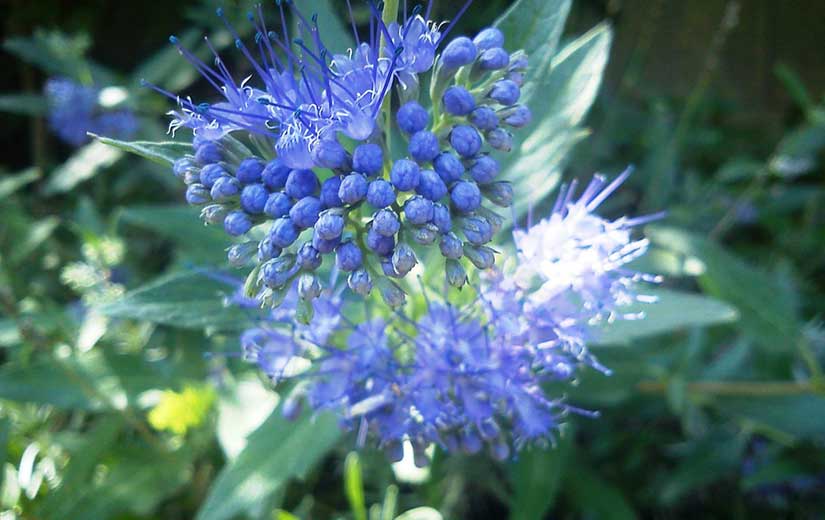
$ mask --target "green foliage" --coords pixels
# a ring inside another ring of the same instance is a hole
[[[496,22],[512,44],[530,52],[532,67],[523,94],[535,118],[519,135],[520,146],[502,163],[516,190],[518,216],[548,206],[561,179],[640,164],[624,196],[610,201],[605,210],[616,214],[634,207],[670,212],[666,220],[645,229],[653,251],[635,267],[666,278],[643,292],[658,297],[658,304],[634,304],[623,310],[647,314],[643,321],[618,321],[598,329],[593,351],[613,375],[586,371],[576,385],[560,388],[571,404],[601,413],[593,419],[572,413],[553,447],[527,449],[516,460],[496,464],[487,456],[446,455],[436,447],[432,466],[407,482],[415,467],[389,467],[382,453],[357,448],[356,435],[340,432],[334,416],[305,414],[289,423],[277,405],[290,390],[262,380],[253,366],[235,359],[238,332],[256,319],[257,312],[226,305],[243,280],[223,269],[230,240],[222,230],[202,225],[195,210],[180,205],[179,182],[168,172],[171,162],[191,150],[183,141],[164,141],[162,122],[141,121],[141,141],[123,142],[100,136],[73,153],[52,146],[35,132],[15,136],[14,146],[37,151],[29,168],[3,167],[0,191],[0,508],[21,518],[318,519],[390,520],[687,517],[700,511],[714,517],[807,517],[825,511],[822,438],[825,431],[825,339],[822,271],[825,129],[825,106],[786,65],[776,72],[797,106],[781,136],[755,124],[760,141],[725,123],[731,103],[700,84],[689,98],[665,97],[646,85],[634,87],[632,99],[618,91],[599,92],[614,33],[606,22],[581,35],[563,33],[572,8],[577,27],[587,18],[580,4],[564,0],[487,1],[481,10],[471,9],[460,24],[479,28],[491,22],[476,13],[503,12]],[[172,46],[164,46],[128,74],[119,74],[89,59],[88,52],[113,43],[55,31],[38,31],[31,37],[12,36],[3,43],[6,52],[46,75],[67,75],[88,84],[126,84],[130,104],[142,114],[155,114],[168,105],[136,85],[143,78],[177,92],[199,79]],[[305,11],[318,13],[321,32],[332,49],[352,45],[350,28],[340,20],[346,6],[330,0],[310,0]],[[0,95],[0,111],[20,117],[43,117],[45,104],[37,88]],[[197,420],[182,423],[163,397],[183,395],[187,388],[215,388],[216,400],[198,401]],[[234,39],[212,16],[213,3],[204,1],[190,11],[220,51]],[[198,28],[178,35],[202,60],[212,59]],[[452,17],[455,8],[442,2],[435,8]],[[365,7],[354,4],[357,21],[363,22]],[[612,83],[633,87],[631,74]]]

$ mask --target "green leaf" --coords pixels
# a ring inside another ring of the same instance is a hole
[[[572,504],[574,510],[584,518],[593,518],[623,520],[630,520],[638,517],[631,505],[618,488],[598,477],[595,472],[578,460],[568,465],[568,473],[565,480],[565,494]]]
[[[357,452],[350,452],[345,459],[345,468],[344,470],[346,495],[355,520],[367,520],[367,513],[364,495],[362,471],[359,457]]]
[[[600,326],[594,343],[602,345],[629,345],[637,339],[695,326],[707,326],[735,321],[738,315],[734,308],[723,302],[697,294],[693,294],[664,289],[641,288],[639,292],[658,298],[655,303],[639,303],[621,308],[621,312],[635,313],[644,312],[644,318],[637,320],[617,320],[611,324]]]
[[[86,82],[90,82],[89,68],[83,57],[91,42],[87,35],[68,36],[58,31],[49,31],[37,30],[31,38],[16,37],[7,39],[3,44],[4,49],[24,61],[40,68],[51,75],[62,75]]]
[[[778,350],[788,350],[794,347],[800,328],[797,312],[797,302],[794,293],[776,278],[746,263],[718,245],[701,236],[674,228],[651,226],[645,231],[653,243],[679,254],[698,266],[699,282],[706,293],[734,305],[739,314],[742,330],[755,342],[767,349]]]
[[[531,60],[530,77],[547,66],[547,61],[552,59],[563,31],[564,25],[569,13],[571,4],[571,0],[518,0],[493,24],[504,32],[508,48],[526,50]]]
[[[8,94],[0,95],[0,112],[5,112],[22,115],[31,116],[41,116],[47,113],[48,108],[46,100],[44,97],[38,94],[28,94],[21,93],[17,94]]]
[[[152,231],[163,237],[172,241],[193,261],[211,264],[222,263],[226,261],[225,249],[230,245],[230,241],[225,232],[217,227],[205,225],[200,218],[199,211],[188,206],[137,206],[124,209],[120,215],[123,222]]]
[[[334,0],[302,0],[300,7],[304,12],[318,14],[318,24],[320,32],[323,38],[325,47],[332,50],[336,53],[345,53],[346,50],[354,47],[355,43],[353,39],[352,32],[345,22],[346,18],[342,16],[334,6],[342,4]]]
[[[205,271],[190,271],[173,273],[162,277],[143,287],[130,292],[117,301],[97,307],[98,311],[107,316],[153,322],[181,328],[210,328],[220,330],[239,330],[249,325],[251,317],[248,311],[232,306],[225,305],[224,300],[227,296],[233,294],[236,288],[232,279],[218,272],[209,273]]]
[[[10,257],[11,264],[17,264],[24,260],[41,246],[52,234],[59,225],[61,221],[56,217],[47,217],[39,221],[35,222],[29,226],[26,235],[17,243]]]
[[[191,144],[187,143],[170,141],[166,142],[132,141],[122,141],[93,134],[89,134],[101,144],[108,145],[116,149],[135,154],[162,165],[170,166],[178,159],[191,152]]]
[[[8,418],[2,417],[0,420],[0,490],[4,489],[3,488],[5,473],[4,469],[8,456],[8,448],[10,429],[11,424]]]
[[[608,25],[601,24],[563,47],[524,87],[524,102],[531,107],[534,122],[519,134],[520,145],[502,161],[502,169],[507,179],[513,183],[517,214],[522,215],[542,201],[557,186],[570,149],[588,134],[580,125],[596,96],[609,53],[612,31]]]
[[[0,181],[0,198],[4,198],[12,194],[23,187],[37,180],[41,177],[41,171],[35,167],[30,167],[16,174],[7,176]]]
[[[62,165],[52,173],[44,189],[46,196],[68,192],[80,183],[93,177],[102,170],[110,166],[122,157],[122,152],[98,142],[91,142],[78,150]]]
[[[564,432],[559,441],[555,446],[544,449],[535,448],[520,454],[518,459],[512,466],[510,471],[513,493],[510,502],[510,520],[529,520],[543,518],[552,507],[555,501],[561,483],[565,477],[565,468],[569,457],[572,438],[569,432]]]
[[[404,512],[395,518],[395,520],[443,520],[443,517],[439,511],[430,507],[417,507]]]
[[[817,395],[787,395],[783,396],[736,397],[718,396],[714,398],[712,405],[724,413],[750,423],[754,426],[783,433],[793,438],[813,438],[821,436],[825,428],[825,416],[822,412],[825,408],[825,397]]]
[[[246,447],[236,459],[223,468],[212,487],[196,518],[200,520],[224,520],[234,518],[242,513],[256,511],[266,503],[267,499],[293,478],[303,478],[332,447],[341,435],[336,419],[333,415],[324,414],[314,417],[309,413],[294,421],[283,419],[280,407],[250,436]]]

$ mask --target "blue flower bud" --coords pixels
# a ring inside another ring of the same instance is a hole
[[[509,65],[510,56],[505,50],[499,47],[494,47],[484,51],[479,58],[479,67],[483,70],[489,71],[503,69]]]
[[[238,268],[245,266],[252,260],[256,253],[258,248],[258,243],[251,241],[238,244],[236,244],[230,247],[227,252],[227,258],[230,266]]]
[[[484,196],[493,203],[501,207],[511,207],[513,200],[513,190],[512,185],[508,182],[496,182],[483,187]]]
[[[465,244],[464,247],[464,255],[479,269],[488,269],[494,266],[495,261],[494,250],[486,246],[476,246]]]
[[[382,259],[380,263],[383,274],[388,277],[395,278],[400,278],[403,276],[396,272],[393,266],[392,259],[391,257],[387,257]]]
[[[274,245],[268,236],[261,240],[258,244],[258,252],[257,257],[259,262],[264,262],[273,258],[280,256],[282,249]]]
[[[515,128],[520,128],[529,124],[532,119],[532,114],[528,107],[523,105],[519,105],[503,119],[504,123]]]
[[[449,232],[452,228],[452,223],[450,211],[445,205],[439,203],[433,204],[433,224],[435,225],[439,232],[444,233]]]
[[[211,204],[202,208],[200,215],[201,219],[206,223],[215,225],[223,223],[228,211],[226,206],[219,204]]]
[[[376,208],[384,208],[395,202],[396,198],[395,192],[391,184],[385,180],[381,179],[376,179],[369,183],[367,194],[367,202],[372,206]]]
[[[493,233],[491,225],[484,219],[476,217],[471,217],[464,220],[462,227],[466,238],[472,245],[483,245],[489,242],[492,238]]]
[[[335,208],[343,206],[343,202],[338,195],[338,193],[341,183],[341,177],[335,175],[325,180],[321,187],[320,200],[325,208]]]
[[[510,456],[510,448],[505,440],[500,440],[489,447],[490,456],[494,459],[500,462],[506,461]]]
[[[195,183],[188,186],[185,196],[187,203],[194,205],[200,205],[205,204],[211,201],[209,190],[204,185]]]
[[[394,211],[384,208],[375,213],[372,224],[372,229],[377,233],[383,236],[391,237],[399,231],[400,227],[400,221],[397,214]]]
[[[493,211],[486,208],[482,207],[475,211],[477,215],[485,219],[490,225],[494,234],[499,232],[502,227],[504,222],[504,218]]]
[[[264,212],[270,193],[262,184],[249,184],[242,189],[240,200],[241,207],[247,212],[253,214],[259,214]]]
[[[511,133],[504,129],[499,127],[487,133],[486,138],[487,142],[492,148],[500,151],[509,152],[512,150],[513,142],[513,137]]]
[[[298,278],[298,293],[300,298],[304,300],[311,300],[320,296],[322,288],[317,278],[313,274],[305,273]]]
[[[520,50],[511,54],[510,61],[510,71],[524,71],[529,67],[528,57],[524,50]]]
[[[507,74],[506,78],[514,83],[520,87],[524,86],[525,79],[524,74],[520,72],[511,72]]]
[[[422,225],[431,221],[433,217],[433,202],[427,199],[417,195],[408,199],[404,205],[404,211],[407,221],[414,225]]]
[[[495,179],[499,172],[499,164],[497,160],[487,155],[479,156],[470,168],[470,175],[478,184],[486,184],[491,182]]]
[[[488,106],[481,106],[472,111],[469,117],[470,122],[480,130],[487,131],[497,128],[499,124],[499,119],[496,111]]]
[[[330,253],[342,242],[340,237],[330,240],[326,240],[317,235],[313,235],[311,246],[321,254],[325,254]]]
[[[178,159],[173,163],[173,171],[174,175],[178,178],[183,179],[186,172],[191,171],[197,169],[197,167],[191,159],[187,157],[182,158]]]
[[[215,182],[220,178],[229,176],[228,172],[223,167],[218,164],[210,164],[201,169],[200,174],[200,183],[211,189]]]
[[[229,177],[220,177],[214,183],[210,191],[211,198],[217,202],[221,202],[229,200],[237,196],[240,191],[240,184],[236,179]]]
[[[438,229],[432,224],[427,224],[423,226],[415,228],[413,232],[413,239],[416,243],[427,246],[434,244],[439,235]]]
[[[340,270],[347,271],[353,271],[361,267],[363,260],[363,254],[361,250],[356,244],[351,241],[345,241],[336,248],[336,264]]]
[[[460,289],[467,281],[466,271],[461,264],[461,263],[454,259],[447,259],[445,266],[445,273],[448,284],[453,287]]]
[[[479,32],[473,40],[474,43],[478,49],[482,51],[497,47],[503,47],[505,39],[502,31],[494,27],[488,27]]]
[[[364,297],[368,296],[372,289],[373,285],[369,274],[364,269],[358,269],[349,274],[347,281],[348,285],[352,291],[361,296]]]
[[[406,133],[411,134],[423,130],[429,126],[429,113],[417,101],[410,101],[399,108],[396,115],[396,119],[399,127]]]
[[[278,191],[284,188],[291,169],[287,166],[279,159],[275,159],[267,163],[261,175],[262,180],[266,187],[273,191]]]
[[[444,49],[441,55],[441,64],[445,69],[452,70],[471,63],[475,60],[477,53],[476,45],[467,37],[461,36],[451,41]]]
[[[256,157],[249,157],[251,158],[244,159],[237,168],[235,176],[242,184],[249,184],[261,182],[262,175],[265,165],[263,161]]]
[[[419,163],[424,163],[433,160],[439,153],[439,142],[437,136],[430,131],[422,130],[412,135],[409,142],[408,149],[410,156]]]
[[[316,235],[325,240],[332,240],[341,236],[345,224],[343,216],[339,213],[326,211],[321,214],[318,220],[315,224],[314,229]]]
[[[368,143],[355,147],[352,160],[354,171],[370,176],[378,174],[381,170],[383,166],[383,150],[378,144]]]
[[[347,175],[341,182],[338,193],[339,198],[346,204],[355,204],[361,201],[366,196],[368,189],[368,183],[365,176],[354,172],[353,174]]]
[[[270,194],[264,207],[264,213],[269,216],[276,219],[288,215],[289,212],[292,206],[292,201],[288,196],[281,192],[280,192]]]
[[[445,184],[449,185],[460,179],[465,170],[465,168],[461,161],[452,152],[443,152],[437,156],[433,162],[433,165],[436,172]]]
[[[299,234],[299,230],[294,224],[290,218],[278,218],[273,224],[269,231],[269,238],[274,245],[281,248],[286,248],[295,242]]]
[[[438,201],[447,195],[448,191],[447,186],[438,174],[432,170],[422,170],[418,186],[416,189],[417,193],[432,201]]]
[[[232,236],[239,236],[244,234],[250,230],[252,226],[252,222],[248,214],[239,210],[234,210],[236,211],[229,212],[225,218],[224,223],[224,228],[227,233]]]
[[[450,114],[457,116],[464,116],[470,114],[476,106],[476,101],[472,94],[466,88],[459,86],[452,86],[447,88],[442,97],[442,101],[445,111]]]
[[[391,236],[384,236],[378,233],[372,226],[368,231],[365,242],[368,248],[374,252],[379,256],[386,256],[392,253],[395,246],[395,239]]]
[[[503,79],[494,84],[488,96],[488,97],[501,104],[507,106],[515,105],[518,101],[520,96],[520,89],[518,85],[512,81],[507,79]]]
[[[395,188],[401,191],[412,191],[417,187],[420,176],[420,170],[418,164],[413,161],[406,159],[399,159],[393,164],[390,175],[390,179]]]
[[[296,227],[300,229],[306,229],[311,227],[317,222],[321,208],[321,204],[320,200],[314,197],[309,196],[301,199],[294,204],[289,213],[290,218]]]
[[[402,277],[409,273],[414,268],[418,261],[412,248],[404,242],[400,242],[397,246],[392,256],[392,265],[395,272]]]
[[[223,159],[220,148],[214,142],[206,142],[197,147],[195,154],[196,160],[202,165],[217,163]]]
[[[441,253],[445,258],[457,259],[463,256],[463,245],[460,239],[453,233],[451,232],[442,235],[441,240],[439,245]]]
[[[280,288],[286,285],[289,281],[298,271],[298,267],[295,263],[295,259],[294,255],[286,255],[270,260],[262,264],[259,279],[265,283],[269,288]]]
[[[320,252],[308,242],[307,242],[302,245],[298,251],[296,259],[297,264],[305,271],[313,271],[320,267],[322,260]]]
[[[334,169],[343,168],[347,166],[350,161],[347,152],[341,144],[336,139],[322,139],[312,148],[311,155],[314,163],[320,167]]]
[[[479,207],[481,203],[481,194],[479,188],[475,183],[467,181],[460,181],[454,185],[450,193],[453,206],[461,213],[470,213]]]
[[[315,194],[319,189],[319,182],[316,175],[312,170],[304,169],[297,169],[290,172],[285,185],[285,190],[288,195],[294,199],[300,199]]]
[[[473,127],[466,125],[457,125],[452,130],[450,134],[450,143],[453,148],[460,156],[468,158],[475,156],[480,151],[482,144],[482,140],[480,135]]]
[[[399,308],[405,304],[406,298],[406,294],[398,285],[391,281],[386,279],[380,279],[378,282],[378,286],[385,303],[393,309]]]
[[[184,173],[183,178],[184,183],[188,186],[189,185],[197,183],[200,183],[200,169],[191,169],[193,170],[188,170]]]

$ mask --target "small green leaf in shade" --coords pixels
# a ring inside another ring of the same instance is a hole
[[[41,177],[41,171],[35,167],[30,167],[17,174],[5,176],[0,181],[0,198],[4,198],[10,195],[29,184],[37,180]]]
[[[801,394],[797,395],[785,395],[750,397],[716,396],[712,402],[712,406],[727,415],[740,419],[752,427],[762,428],[768,433],[775,431],[790,437],[790,441],[799,438],[813,438],[821,436],[825,429],[825,397],[818,395]]]
[[[136,141],[123,141],[101,136],[90,134],[98,143],[112,147],[117,150],[120,150],[135,154],[162,165],[170,166],[178,159],[191,152],[191,143],[177,142],[172,141],[164,142]]]
[[[234,293],[241,280],[235,284],[231,278],[216,271],[211,273],[193,270],[169,274],[124,295],[120,300],[96,308],[100,313],[111,317],[147,321],[182,328],[209,328],[217,330],[240,330],[250,325],[251,314],[235,306],[225,305],[225,298]]]
[[[303,11],[308,13],[317,14],[319,29],[323,37],[325,47],[329,49],[334,49],[336,53],[341,53],[345,54],[346,49],[353,48],[355,44],[351,30],[346,22],[347,18],[340,16],[346,12],[346,8],[341,12],[334,6],[344,4],[336,0],[302,0],[300,6]]]
[[[36,94],[28,94],[20,93],[18,94],[6,94],[0,95],[0,112],[4,112],[28,116],[41,116],[47,113],[48,108],[46,100],[43,96]]]
[[[345,476],[345,489],[352,513],[356,520],[367,520],[367,512],[365,502],[363,484],[362,471],[359,457],[356,452],[350,452],[345,459]]]
[[[569,464],[564,484],[564,493],[575,511],[584,518],[594,518],[614,520],[630,520],[638,518],[631,505],[619,489],[610,483],[601,479],[594,471],[578,460]]]
[[[28,258],[34,252],[51,236],[60,223],[60,220],[56,217],[47,217],[30,225],[25,236],[17,243],[9,259],[11,264],[17,264]]]
[[[793,478],[807,473],[808,469],[796,461],[781,458],[766,464],[757,466],[756,470],[742,479],[741,484],[742,489],[748,491],[754,491],[763,486],[780,485],[786,483]]]
[[[697,266],[699,283],[707,294],[733,305],[738,310],[742,331],[758,344],[766,349],[777,351],[788,351],[795,348],[800,329],[797,313],[797,302],[794,292],[776,278],[750,265],[706,238],[677,228],[651,225],[646,231],[647,236],[660,247],[668,249],[685,257]]]
[[[621,309],[621,312],[635,313],[644,312],[644,318],[637,320],[617,320],[612,323],[597,328],[594,344],[605,345],[628,345],[641,338],[696,326],[707,326],[735,321],[738,317],[735,309],[723,302],[701,295],[648,287],[639,287],[639,293],[656,297],[657,301],[653,303],[638,303]]]
[[[153,84],[157,84],[172,92],[177,92],[186,87],[200,77],[195,67],[188,66],[186,60],[181,55],[177,47],[173,45],[168,45],[146,60],[132,73],[133,83],[138,84],[143,80]],[[211,54],[203,41],[201,31],[197,29],[191,29],[178,36],[180,44],[203,59]]]
[[[0,491],[3,487],[5,474],[4,468],[8,457],[8,448],[10,428],[10,422],[8,418],[2,417],[0,420]]]
[[[187,206],[134,206],[125,208],[120,214],[120,219],[124,222],[156,233],[161,236],[174,242],[185,256],[195,262],[213,265],[225,262],[226,258],[225,249],[232,243],[222,228],[205,225],[200,218],[198,210]]]
[[[307,413],[293,422],[283,418],[279,407],[249,438],[246,448],[220,472],[197,515],[197,520],[224,520],[235,518],[243,513],[259,510],[267,501],[269,497],[278,491],[291,479],[304,477],[332,447],[341,436],[336,417],[328,414],[315,415]]]
[[[102,170],[112,165],[123,156],[121,151],[99,142],[91,142],[81,148],[51,174],[44,190],[45,195],[53,195],[68,192],[80,183],[93,177]]]
[[[520,453],[518,460],[510,466],[510,479],[512,483],[513,494],[510,501],[510,520],[530,520],[543,518],[552,507],[554,503],[562,481],[565,477],[565,469],[569,455],[572,439],[572,431],[565,431],[555,446],[544,449],[536,448]]]

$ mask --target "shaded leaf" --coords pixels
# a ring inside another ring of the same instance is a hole
[[[622,312],[636,313],[643,312],[646,316],[639,320],[619,320],[599,328],[596,332],[595,344],[605,345],[610,344],[621,344],[628,345],[640,338],[695,326],[708,326],[737,320],[737,313],[735,309],[723,302],[700,295],[664,289],[640,288],[641,293],[657,297],[656,303],[645,304],[639,303],[621,309]]]
[[[45,98],[38,94],[28,94],[21,93],[17,94],[6,94],[0,95],[0,111],[5,112],[29,116],[41,116],[47,113],[48,106]]]
[[[170,166],[178,159],[187,154],[192,152],[191,143],[177,142],[172,141],[164,142],[136,141],[123,141],[106,137],[90,134],[97,142],[104,145],[108,145],[117,149],[138,155],[161,165]]]
[[[335,416],[325,414],[314,416],[307,414],[295,421],[288,421],[282,417],[280,409],[276,409],[268,419],[249,437],[247,446],[234,461],[230,462],[219,474],[209,494],[198,513],[197,520],[221,520],[233,518],[242,513],[257,510],[277,491],[291,479],[304,477],[334,444],[341,435]]]
[[[81,148],[51,174],[47,183],[44,188],[44,194],[49,195],[63,193],[71,190],[80,183],[93,177],[102,170],[110,166],[122,157],[122,152],[99,142],[91,142]]]
[[[225,305],[225,297],[233,294],[240,283],[218,272],[194,271],[173,273],[159,278],[145,286],[130,292],[117,301],[98,307],[98,311],[104,315],[112,317],[146,321],[184,328],[203,328],[207,327],[220,330],[237,330],[247,327],[250,323],[252,315],[238,307]]]
[[[530,451],[522,452],[517,460],[510,469],[513,492],[510,503],[510,510],[509,519],[514,520],[529,520],[543,518],[553,505],[562,482],[565,477],[565,469],[570,452],[572,438],[568,431],[561,437],[556,445],[545,449],[534,448]]]
[[[712,405],[724,413],[766,428],[787,434],[793,437],[819,437],[825,430],[825,414],[821,412],[825,409],[825,397],[814,395],[785,395],[783,396],[761,396],[757,399],[750,397],[737,397],[719,396],[713,399]]]
[[[585,517],[626,520],[637,518],[636,513],[618,488],[598,477],[594,471],[583,464],[579,462],[568,466],[568,474],[565,480],[565,495],[571,501],[575,511]]]

